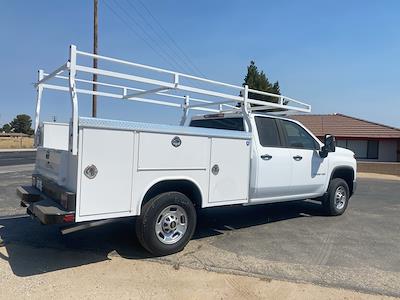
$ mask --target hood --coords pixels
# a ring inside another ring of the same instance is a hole
[[[341,155],[354,157],[354,152],[348,149],[340,147],[336,147],[335,153],[336,152]]]

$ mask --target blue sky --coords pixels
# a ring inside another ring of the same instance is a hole
[[[209,78],[240,85],[244,78],[246,67],[250,60],[255,60],[259,68],[264,70],[272,81],[279,80],[282,93],[290,97],[300,99],[312,105],[313,113],[331,113],[338,112],[394,126],[400,127],[400,101],[398,91],[400,76],[400,1],[215,1],[141,0],[201,72]],[[0,124],[8,122],[18,113],[34,114],[35,91],[31,83],[36,80],[37,68],[51,70],[62,64],[67,59],[69,43],[75,44],[84,51],[92,51],[92,1],[75,0],[63,1],[10,1],[0,0],[0,67],[0,83],[1,89]],[[138,0],[106,0],[99,0],[99,50],[101,54],[181,71],[190,71],[182,61],[183,57],[171,42],[162,32]],[[179,111],[134,103],[125,104],[99,99],[99,116],[143,121],[176,123],[179,116]],[[70,108],[68,97],[57,92],[49,92],[44,95],[43,119],[50,120],[54,114],[61,121],[68,120]],[[80,110],[83,115],[90,115],[90,98],[81,97]],[[144,36],[140,26],[153,37],[146,44],[133,30]],[[110,6],[130,23],[130,28],[113,14]],[[142,15],[159,31],[157,36],[143,20]],[[176,64],[165,55],[175,56]],[[162,34],[168,46],[158,36]]]

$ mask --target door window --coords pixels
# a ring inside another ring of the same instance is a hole
[[[281,122],[287,143],[287,146],[291,148],[308,149],[319,149],[319,145],[311,135],[303,128],[296,123],[284,120],[281,120]]]
[[[281,145],[278,129],[275,119],[271,118],[263,117],[255,117],[255,120],[257,128],[259,139],[261,146],[266,147],[280,147]]]

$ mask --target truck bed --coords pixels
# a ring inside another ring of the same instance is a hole
[[[75,217],[76,222],[119,217],[140,215],[142,201],[150,189],[160,182],[177,180],[190,182],[201,194],[201,207],[206,207],[248,203],[249,190],[251,136],[248,132],[180,126],[166,125],[92,118],[79,118],[79,134],[78,153],[75,157],[70,151],[45,148],[39,148],[34,176],[42,176],[44,181],[47,179],[76,194]],[[63,207],[69,212],[71,208]]]

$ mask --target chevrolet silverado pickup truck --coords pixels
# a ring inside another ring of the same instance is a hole
[[[35,86],[37,90],[35,128],[35,139],[37,154],[31,185],[18,187],[17,192],[30,215],[44,224],[63,224],[75,226],[97,221],[126,217],[135,219],[137,237],[142,246],[154,255],[165,255],[181,251],[190,240],[195,230],[197,211],[203,208],[233,205],[251,205],[307,199],[319,200],[327,215],[335,216],[343,214],[356,187],[356,163],[353,152],[335,146],[335,138],[328,134],[322,142],[300,123],[289,118],[291,112],[308,113],[312,108],[305,103],[283,96],[211,80],[104,56],[79,51],[72,44],[67,62],[49,74],[40,69]],[[78,95],[90,95],[183,110],[179,125],[169,125],[79,116]],[[40,122],[40,113],[44,89],[68,92],[71,99],[72,115],[69,123]],[[94,68],[77,62],[77,57],[95,58],[113,64],[131,68],[130,72],[118,72],[114,70]],[[87,74],[96,74],[109,81],[90,81]],[[269,101],[259,101],[255,95],[268,96]],[[98,90],[89,89],[92,84],[97,84]]]

